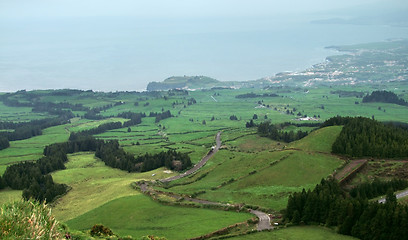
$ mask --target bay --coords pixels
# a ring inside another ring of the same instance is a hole
[[[354,44],[381,41],[398,38],[408,38],[408,28],[372,25],[311,24],[312,17],[289,16],[285,18],[271,16],[255,18],[161,18],[107,17],[79,18],[9,19],[0,21],[0,91],[68,88],[103,91],[143,91],[150,81],[161,81],[170,76],[189,75],[206,75],[222,81],[238,81],[253,80],[269,76],[285,71],[300,71],[322,61],[328,56],[338,53],[325,49],[325,46]]]

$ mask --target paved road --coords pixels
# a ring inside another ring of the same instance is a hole
[[[194,167],[183,173],[179,175],[172,177],[164,179],[159,180],[159,181],[164,182],[170,182],[181,178],[189,175],[195,172],[205,165],[208,160],[218,151],[221,146],[221,139],[220,141],[221,132],[218,132],[216,136],[216,144],[215,148],[211,151],[204,157],[203,157],[201,161],[197,163]]]
[[[259,221],[257,226],[257,230],[260,231],[266,230],[273,229],[273,227],[270,223],[270,219],[269,215],[263,212],[251,209],[250,212],[258,217]],[[192,198],[179,195],[173,193],[163,192],[160,191],[161,194],[165,194],[168,196],[176,199],[183,198],[184,201],[196,202],[197,203],[208,205],[214,205],[224,207],[232,206],[231,205],[222,203],[199,199]],[[158,193],[158,191],[157,191],[152,188],[150,188],[147,182],[139,183],[142,192]]]
[[[164,182],[170,182],[181,178],[189,175],[195,172],[203,166],[204,166],[209,159],[220,149],[221,145],[221,141],[220,137],[222,132],[218,132],[216,136],[216,144],[215,148],[211,151],[198,163],[191,169],[179,175],[172,177],[164,179],[160,179],[159,181]],[[250,209],[250,212],[255,215],[259,218],[259,222],[256,230],[260,231],[269,229],[273,229],[270,223],[270,219],[267,214],[260,211]],[[229,206],[226,204],[199,199],[192,198],[188,197],[182,197],[187,201],[195,202],[203,204],[212,205],[225,206]],[[149,188],[148,183],[144,182],[139,184],[142,192],[158,193],[153,188]],[[176,194],[170,193],[163,193],[169,196],[175,198],[181,198],[181,196]]]
[[[396,194],[396,198],[398,199],[403,197],[408,196],[408,190],[406,190],[400,193]],[[384,198],[380,199],[377,201],[380,203],[385,203],[386,201],[386,199]]]
[[[256,215],[259,219],[258,226],[257,225],[257,230],[260,231],[269,229],[273,229],[273,228],[270,223],[270,219],[269,215],[265,213],[260,211],[254,210],[251,209],[250,211],[251,213]]]

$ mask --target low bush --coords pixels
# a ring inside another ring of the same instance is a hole
[[[51,209],[47,207],[45,203],[41,204],[35,201],[24,201],[22,200],[5,204],[1,207],[0,216],[0,239],[63,239],[64,235],[61,230],[58,222],[51,213]]]

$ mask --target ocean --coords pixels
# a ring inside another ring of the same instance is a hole
[[[324,60],[328,55],[339,54],[331,50],[325,49],[326,46],[355,44],[368,42],[385,41],[389,39],[408,38],[408,29],[388,26],[360,25],[311,24],[311,16],[301,19],[289,16],[285,18],[263,17],[249,19],[231,18],[175,18],[169,19],[125,17],[64,18],[0,20],[0,92],[11,91],[41,89],[57,89],[66,88],[102,91],[143,91],[150,81],[161,81],[170,76],[193,75],[204,75],[223,81],[240,81],[260,79],[284,71],[300,71]]]

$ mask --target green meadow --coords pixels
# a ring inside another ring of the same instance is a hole
[[[79,131],[86,130],[97,127],[103,123],[121,121],[123,122],[127,120],[120,118],[111,118],[103,120],[97,121],[93,121],[76,119],[72,119],[71,123],[63,125],[56,126],[45,129],[42,131],[42,135],[36,136],[28,139],[10,142],[10,147],[6,149],[0,150],[0,174],[3,174],[8,164],[24,161],[35,161],[43,156],[43,151],[45,146],[55,143],[63,142],[67,141],[71,132],[75,132]]]
[[[226,203],[242,203],[261,206],[275,210],[282,210],[286,205],[287,197],[294,192],[312,188],[324,178],[330,175],[343,164],[343,161],[334,156],[326,154],[329,150],[326,145],[331,145],[340,131],[341,127],[329,127],[317,130],[307,137],[296,142],[296,149],[290,147],[286,150],[284,145],[271,140],[254,135],[246,135],[227,142],[224,149],[220,150],[213,159],[196,175],[171,183],[162,190],[174,192],[191,194],[200,193],[199,198]],[[312,148],[316,144],[323,142],[322,147]]]
[[[0,173],[4,172],[9,164],[24,161],[34,161],[41,157],[45,146],[53,143],[67,141],[70,133],[91,129],[108,122],[124,122],[128,120],[115,117],[122,112],[150,113],[170,110],[173,117],[156,122],[154,117],[145,117],[140,124],[124,128],[111,130],[94,136],[104,140],[118,140],[125,151],[137,156],[147,153],[153,154],[172,149],[189,154],[193,163],[200,161],[215,144],[215,134],[221,130],[222,148],[197,173],[167,184],[158,184],[153,187],[163,191],[196,196],[202,199],[220,202],[253,205],[276,211],[284,209],[289,195],[294,192],[312,188],[323,178],[327,177],[344,164],[343,160],[331,153],[331,146],[343,127],[338,126],[319,129],[315,127],[290,125],[283,131],[311,131],[307,137],[291,143],[281,142],[258,136],[256,127],[246,129],[245,124],[252,119],[256,124],[266,121],[277,123],[289,122],[299,124],[316,122],[297,120],[302,116],[316,117],[320,123],[333,116],[363,116],[383,121],[398,121],[408,123],[407,107],[393,104],[377,103],[362,103],[359,97],[340,95],[338,91],[349,92],[356,91],[367,93],[383,88],[379,86],[336,86],[315,88],[219,89],[191,91],[186,95],[171,95],[167,92],[143,93],[103,93],[84,92],[73,96],[41,95],[49,90],[36,93],[43,102],[66,102],[92,107],[102,107],[109,104],[116,105],[101,111],[100,115],[108,117],[102,120],[83,119],[85,112],[76,111],[77,117],[71,119],[71,123],[44,129],[43,135],[24,140],[10,142],[10,147],[0,151]],[[165,206],[153,201],[132,187],[132,183],[141,180],[157,180],[178,174],[163,168],[143,173],[130,173],[108,167],[91,152],[70,154],[65,170],[51,173],[55,182],[68,184],[71,190],[52,204],[53,212],[59,221],[66,222],[71,229],[85,231],[95,224],[102,223],[121,236],[131,235],[135,237],[152,234],[173,239],[183,239],[208,233],[235,223],[250,219],[252,215],[214,210]],[[250,234],[245,239],[298,239],[303,235],[310,239],[350,239],[334,233],[330,230],[317,227],[292,227],[276,231]],[[45,113],[33,113],[30,108],[8,107],[0,102],[0,117],[2,121],[26,121],[51,117]],[[21,191],[0,190],[0,203],[21,198]],[[405,89],[391,83],[387,90],[393,90],[404,99],[408,99]],[[260,96],[253,98],[236,98],[236,96],[252,92]],[[276,93],[279,97],[262,97],[266,94]],[[187,105],[190,98],[195,98],[196,104]],[[230,116],[236,116],[238,120],[230,120]]]
[[[308,239],[319,240],[352,240],[357,238],[352,237],[338,234],[332,230],[323,227],[313,226],[297,226],[295,227],[290,227],[272,231],[270,232],[266,231],[247,235],[243,236],[230,238],[230,239],[235,240],[248,240],[269,239],[290,240],[304,240]]]
[[[102,224],[109,227],[116,233],[122,236],[130,235],[136,238],[147,235],[164,236],[168,239],[184,239],[201,236],[205,234],[239,222],[242,222],[252,218],[252,214],[198,208],[178,207],[161,205],[148,197],[140,194],[138,195],[119,198],[92,210],[74,219],[67,221],[68,226],[74,229],[83,230],[89,230],[95,223]]]
[[[65,195],[58,200],[54,207],[54,213],[57,218],[62,221],[67,221],[106,203],[120,197],[136,195],[141,194],[132,187],[131,183],[140,180],[148,180],[159,179],[171,176],[173,174],[164,173],[164,169],[157,169],[153,171],[144,173],[130,173],[105,166],[103,162],[95,157],[93,152],[85,152],[69,155],[69,160],[66,164],[67,169],[55,172],[52,175],[54,181],[69,185],[72,189]],[[155,174],[154,178],[151,174]]]

